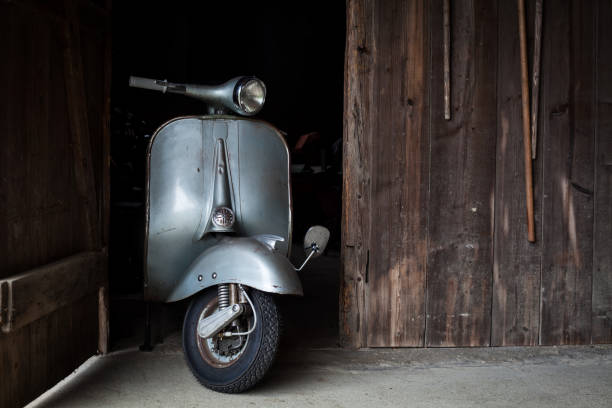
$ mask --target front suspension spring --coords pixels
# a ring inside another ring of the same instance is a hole
[[[226,308],[230,306],[230,289],[229,284],[220,284],[222,285],[218,285],[218,304],[219,310]]]

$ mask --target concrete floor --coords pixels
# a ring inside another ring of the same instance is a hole
[[[592,347],[492,348],[460,349],[383,349],[360,351],[348,351],[335,348],[290,350],[285,348],[265,380],[250,392],[239,395],[229,395],[212,392],[200,386],[192,376],[183,360],[179,334],[175,333],[151,353],[143,353],[134,348],[91,359],[74,374],[32,403],[29,407],[207,407],[215,406],[256,407],[437,407],[612,407],[612,346]]]
[[[116,342],[113,347],[118,351],[102,357],[94,357],[67,379],[32,403],[30,407],[267,407],[437,407],[612,407],[612,346],[592,347],[491,348],[457,349],[377,349],[362,351],[348,351],[337,348],[338,318],[339,255],[331,253],[314,261],[312,266],[301,275],[305,293],[303,298],[281,298],[281,307],[285,312],[286,329],[278,359],[263,382],[246,394],[229,395],[212,392],[199,385],[192,376],[183,359],[179,327],[184,307],[179,306],[166,308],[165,341],[149,353],[139,352],[136,347],[142,339],[142,323],[127,319],[124,323],[133,329],[134,337]],[[117,314],[128,316],[135,310],[133,306],[118,306]]]

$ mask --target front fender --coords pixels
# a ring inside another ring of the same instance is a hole
[[[264,244],[252,238],[225,238],[218,244],[208,249],[198,256],[186,270],[165,302],[172,302],[184,299],[206,288],[223,283],[239,283],[265,292],[288,295],[303,295],[303,289],[296,271],[287,258],[276,253]]]

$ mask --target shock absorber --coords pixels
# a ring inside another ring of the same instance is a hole
[[[230,289],[229,284],[222,284],[218,285],[218,306],[219,310],[223,309],[230,306]]]

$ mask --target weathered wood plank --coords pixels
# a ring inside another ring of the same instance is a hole
[[[544,345],[559,344],[585,344],[591,341],[591,293],[593,232],[593,156],[594,152],[593,105],[593,19],[591,2],[562,1],[547,9],[544,19],[544,86],[542,110],[544,127],[542,132],[544,177],[543,196],[543,226],[542,291],[540,343]]]
[[[428,2],[421,0],[405,1],[378,1],[374,7],[375,48],[373,112],[371,183],[371,219],[369,273],[367,292],[368,314],[367,346],[422,346],[424,341],[425,315],[425,283],[427,244],[427,195],[429,159],[427,120],[428,104],[426,79],[428,70]]]
[[[98,291],[98,352],[102,354],[107,354],[109,345],[109,301],[108,286],[101,286]]]
[[[58,309],[75,301],[86,294],[97,291],[100,286],[105,284],[106,277],[105,262],[106,254],[101,252],[88,252],[75,255],[65,259],[0,281],[0,286],[8,285],[8,315],[2,326],[2,331],[6,333],[20,328]]]
[[[0,278],[20,272],[79,251],[82,243],[79,237],[82,225],[78,207],[73,205],[74,189],[72,181],[70,160],[61,45],[57,27],[39,15],[25,14],[21,8],[12,3],[1,3],[0,8],[1,29],[0,46],[8,64],[0,64],[0,72],[5,79],[1,86],[0,130],[5,148],[0,150],[0,170],[3,176],[0,180],[0,224],[5,232],[0,235],[0,256],[3,260],[3,266],[0,270]]]
[[[495,218],[493,278],[492,319],[491,346],[511,345],[537,345],[539,333],[540,271],[541,242],[539,236],[541,187],[541,159],[533,163],[534,185],[534,204],[537,242],[532,244],[527,241],[527,227],[524,221],[526,210],[525,202],[522,129],[521,124],[521,86],[520,81],[518,20],[516,3],[512,1],[499,1],[498,37],[497,128],[496,159]]]
[[[82,58],[81,54],[80,25],[74,0],[65,0],[67,19],[64,30],[65,47],[64,53],[66,92],[68,107],[68,115],[72,140],[74,174],[78,195],[82,201],[84,210],[85,240],[88,249],[98,249],[100,245],[101,235],[98,227],[97,194],[95,187],[94,165],[92,155],[89,122],[87,107],[87,99],[85,95],[85,83]]]
[[[497,2],[488,0],[452,2],[452,120],[440,121],[444,111],[443,84],[435,79],[431,85],[431,177],[429,209],[429,243],[427,273],[427,346],[481,346],[490,344],[493,223],[493,200],[495,184],[496,81],[497,71]],[[431,3],[432,29],[432,47],[431,78],[442,78],[443,57],[438,46],[443,40],[440,26],[442,15],[442,2],[435,1]]]
[[[366,346],[366,319],[365,288],[368,264],[370,219],[370,157],[372,138],[370,124],[373,119],[370,115],[372,92],[372,71],[374,47],[372,36],[372,2],[359,0],[348,0],[347,5],[347,30],[345,68],[343,175],[342,255],[343,265],[340,294],[340,342],[344,347],[358,348]]]
[[[95,353],[98,342],[97,284],[93,284],[93,293],[88,294],[82,283],[91,276],[90,265],[84,265],[84,270],[73,270],[72,283],[64,274],[35,282],[26,280],[9,284],[16,274],[84,250],[86,229],[100,236],[102,229],[97,219],[94,226],[83,223],[83,202],[76,192],[67,103],[65,60],[66,40],[63,35],[65,26],[65,1],[59,0],[52,2],[0,2],[0,50],[5,62],[0,65],[0,129],[4,148],[0,150],[0,227],[0,256],[2,263],[0,270],[1,308],[8,309],[1,315],[1,326],[9,326],[8,310],[15,316],[18,325],[30,323],[9,333],[0,333],[0,407],[22,406],[69,373],[88,357]],[[92,65],[102,66],[103,53],[100,49],[98,57],[92,52]],[[24,284],[36,293],[37,287],[43,292],[23,296]],[[93,87],[100,87],[102,78],[87,78]],[[96,145],[92,156],[108,155]],[[85,129],[85,139],[93,136],[89,129]],[[104,267],[97,270],[104,280]],[[82,44],[86,50],[95,44]],[[92,104],[99,111],[101,102]],[[96,180],[97,184],[104,183],[101,176]],[[100,28],[88,27],[89,33]],[[95,193],[91,198],[96,205]]]
[[[610,42],[612,35],[612,2],[605,0],[599,0],[595,10],[597,32],[596,67],[597,88],[596,103],[597,116],[595,170],[596,178],[595,182],[594,237],[592,319],[592,342],[597,344],[606,343],[612,343],[612,46]]]
[[[74,304],[61,308],[30,325],[8,334],[0,334],[0,370],[2,377],[0,384],[0,406],[4,408],[22,407],[69,374],[79,365],[96,352],[97,336],[97,320],[93,318],[97,305],[97,293],[83,298]],[[87,320],[81,317],[87,315]]]

